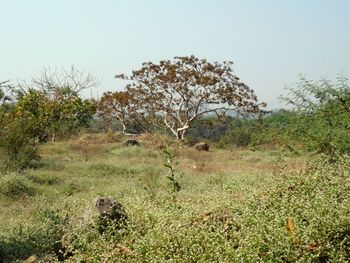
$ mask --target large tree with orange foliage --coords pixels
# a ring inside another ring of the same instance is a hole
[[[127,92],[132,96],[133,100],[138,101],[143,113],[154,114],[161,117],[165,126],[174,134],[177,139],[183,139],[187,130],[190,128],[194,121],[208,114],[215,114],[219,117],[226,115],[228,111],[233,111],[237,113],[259,113],[265,105],[264,103],[259,103],[254,91],[233,74],[232,62],[228,61],[211,63],[205,59],[200,59],[194,56],[187,56],[183,57],[175,57],[174,60],[162,60],[157,64],[150,62],[144,63],[140,69],[133,71],[131,76],[127,76],[123,74],[116,75],[116,78],[132,81],[127,86]]]

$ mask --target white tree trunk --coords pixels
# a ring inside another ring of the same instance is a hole
[[[122,127],[123,127],[122,132],[123,136],[126,132],[126,126],[124,122],[121,122]]]

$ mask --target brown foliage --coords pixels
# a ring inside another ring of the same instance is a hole
[[[163,60],[156,64],[151,62],[143,63],[141,69],[133,71],[131,76],[125,76],[124,74],[116,75],[116,78],[133,81],[127,87],[127,91],[131,96],[143,114],[159,116],[163,119],[163,124],[175,135],[177,139],[183,139],[187,129],[189,129],[195,120],[207,114],[212,113],[220,117],[226,116],[227,111],[234,111],[238,113],[260,113],[265,104],[259,103],[253,90],[239,80],[237,76],[233,74],[232,62],[226,61],[222,63],[217,62],[211,63],[204,59],[200,59],[193,56],[175,57],[173,61],[167,60]]]

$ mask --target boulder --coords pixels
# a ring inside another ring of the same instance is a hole
[[[200,143],[195,144],[194,148],[198,151],[209,151],[209,146],[208,144],[204,142],[200,142]]]
[[[137,140],[131,139],[127,139],[129,140],[126,140],[124,144],[126,145],[124,146],[140,146],[139,142]]]
[[[29,257],[23,262],[26,263],[35,263],[37,261],[37,257],[34,255],[33,255]]]
[[[119,230],[126,226],[127,215],[122,204],[118,202],[116,202],[113,198],[109,197],[98,197],[96,200],[96,207],[99,214],[98,221],[98,229],[101,234],[108,229],[113,230]]]

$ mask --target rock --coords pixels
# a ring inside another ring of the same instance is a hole
[[[39,258],[38,258],[37,262],[57,262],[59,261],[56,255],[54,254],[46,254],[44,255]]]
[[[194,225],[203,225],[208,224],[206,225],[212,226],[211,227],[213,231],[217,231],[218,229],[222,230],[225,234],[226,238],[231,239],[232,237],[232,231],[239,232],[241,228],[241,226],[238,220],[238,222],[234,220],[234,218],[238,218],[241,216],[241,212],[237,211],[233,212],[228,209],[219,209],[221,210],[212,211],[204,213],[199,216],[192,221],[193,226]]]
[[[125,143],[124,142],[125,146],[140,146],[139,142],[133,139],[128,139]]]
[[[96,207],[98,211],[99,214],[105,214],[109,213],[112,209],[113,206],[115,202],[112,197],[98,197],[96,200]]]
[[[191,168],[194,170],[203,171],[205,166],[205,163],[201,162],[203,163],[199,163],[197,164],[191,165]]]
[[[101,234],[107,230],[107,229],[114,230],[119,230],[126,226],[126,222],[128,217],[121,203],[115,201],[113,198],[109,197],[98,197],[96,200],[96,207],[99,214],[98,221],[98,229]]]
[[[24,261],[26,263],[35,263],[37,261],[37,257],[34,255],[31,256]]]
[[[209,146],[208,144],[204,142],[200,142],[200,143],[195,144],[194,148],[198,151],[209,151]]]

